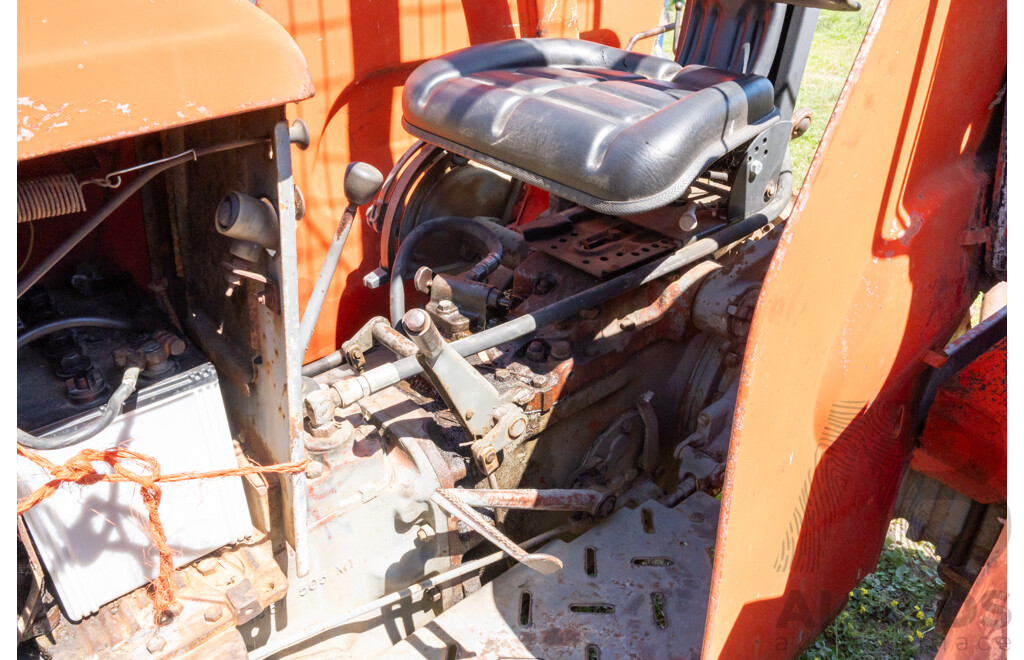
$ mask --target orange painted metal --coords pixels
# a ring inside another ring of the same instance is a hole
[[[1006,3],[882,0],[795,205],[761,292],[746,350],[726,476],[704,650],[704,658],[794,657],[841,609],[858,580],[874,570],[910,453],[915,410],[912,405],[927,353],[947,343],[971,301],[980,248],[961,245],[964,232],[983,223],[984,200],[989,197],[995,157],[978,157],[983,138],[1002,127],[992,110],[1006,72]]]
[[[313,141],[309,150],[296,153],[293,162],[295,177],[305,196],[306,214],[298,234],[299,297],[305,307],[339,218],[346,205],[341,181],[347,164],[356,160],[369,162],[385,173],[414,141],[401,126],[401,94],[405,79],[424,60],[474,44],[523,36],[579,37],[617,46],[626,44],[632,34],[658,25],[661,3],[649,2],[639,9],[635,4],[611,0],[355,0],[334,3],[311,0],[260,0],[259,6],[288,29],[306,57],[317,95],[288,112],[307,121]],[[386,289],[366,290],[361,278],[378,265],[379,237],[362,222],[356,222],[351,231],[304,362],[326,355],[352,336],[368,315],[386,314]],[[637,50],[650,47],[650,41],[639,44]]]
[[[18,133],[17,152],[19,160],[266,107],[276,106],[309,97],[314,93],[303,56],[287,33],[275,21],[244,0],[186,0],[142,2],[131,0],[103,0],[99,2],[61,2],[54,0],[32,0],[18,3]]]
[[[959,660],[967,657],[973,660],[1001,660],[1007,658],[1010,644],[1007,627],[1010,619],[1010,612],[1008,608],[1007,575],[1007,530],[1005,526],[995,545],[950,628],[936,656],[936,660]]]
[[[989,503],[1007,500],[1007,340],[1003,339],[989,351],[980,356],[941,386],[931,407],[918,449],[913,453],[911,468],[947,485],[979,502]]]

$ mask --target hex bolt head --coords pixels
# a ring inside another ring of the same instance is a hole
[[[311,461],[307,466],[305,470],[305,475],[307,479],[316,479],[323,475],[324,471],[324,464],[318,461]]]
[[[200,574],[205,576],[211,574],[217,570],[219,563],[215,558],[207,557],[197,562],[196,567]]]
[[[535,375],[531,380],[531,385],[536,388],[540,388],[546,386],[547,380],[544,376],[540,375]]]
[[[215,604],[208,607],[204,612],[204,619],[208,622],[214,622],[220,619],[223,613],[223,609],[221,605]]]
[[[149,640],[146,646],[147,651],[152,654],[158,653],[164,649],[167,643],[165,639],[159,636],[156,636]]]
[[[511,378],[512,374],[508,369],[500,368],[495,371],[495,379],[500,382],[508,382]]]
[[[176,617],[180,615],[184,609],[183,604],[179,601],[172,601],[169,605],[165,611],[171,615],[171,616]]]
[[[437,304],[437,311],[440,313],[449,313],[455,311],[456,307],[452,301],[447,299],[441,299]]]

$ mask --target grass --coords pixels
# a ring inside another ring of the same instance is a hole
[[[803,180],[861,43],[877,4],[878,0],[861,0],[862,8],[859,12],[837,12],[821,11],[801,87],[795,108],[809,108],[813,114],[810,129],[802,136],[790,142],[794,171],[794,191],[798,190]]]
[[[867,577],[850,593],[846,608],[802,656],[800,660],[823,660],[863,658],[890,658],[903,660],[934,658],[943,637],[935,628],[936,609],[944,586],[937,574],[939,559],[930,543],[913,543],[899,532],[898,521],[894,521],[876,571]]]

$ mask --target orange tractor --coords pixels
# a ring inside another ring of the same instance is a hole
[[[795,658],[839,614],[856,583],[875,568],[890,519],[907,517],[912,535],[935,542],[950,591],[939,625],[958,629],[939,653],[998,652],[1006,646],[1006,241],[1006,3],[881,0],[802,188],[794,190],[789,144],[808,119],[794,109],[819,11],[857,11],[854,0],[689,0],[674,9],[600,0],[370,1],[311,3],[300,0],[62,3],[20,2],[18,17],[18,650],[45,657],[622,658]],[[978,292],[985,292],[979,322],[965,323]]]

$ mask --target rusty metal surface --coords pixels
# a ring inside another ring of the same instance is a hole
[[[585,272],[600,278],[617,273],[678,249],[682,244],[674,238],[624,220],[600,217],[589,219],[577,220],[571,229],[562,235],[532,241],[531,246]]]
[[[288,34],[263,12],[244,2],[197,0],[169,3],[138,3],[131,0],[105,0],[101,3],[73,4],[47,0],[18,2],[18,88],[17,159],[22,160],[60,151],[300,100],[314,94],[304,57]]]
[[[237,625],[252,618],[283,597],[290,584],[274,559],[270,539],[264,538],[233,546],[207,556],[175,572],[173,577],[178,587],[176,601],[178,609],[173,618],[154,628],[154,611],[145,586],[106,605],[95,615],[75,624],[62,620],[51,638],[39,638],[41,646],[58,657],[97,658],[143,657],[155,660],[180,656],[194,649],[199,654],[221,650],[226,654],[214,657],[239,657],[231,654],[242,639],[231,634]],[[217,640],[214,647],[206,647],[207,640]]]
[[[993,175],[978,155],[993,126],[993,100],[998,96],[1006,67],[1006,3],[881,1],[811,167],[762,288],[746,348],[726,475],[704,657],[796,657],[842,608],[857,580],[874,570],[911,449],[913,385],[927,367],[921,358],[950,338],[971,302],[982,249],[961,244],[962,233],[982,221]]]
[[[967,495],[976,501],[988,503],[1007,499],[1007,342],[1005,338],[940,386],[920,437],[920,446],[912,456],[911,467]]]
[[[648,501],[633,509],[625,508],[570,543],[555,541],[540,549],[559,558],[566,567],[556,576],[543,576],[517,565],[383,655],[386,660],[474,657],[483,660],[514,658],[587,658],[592,646],[600,658],[635,659],[698,657],[703,630],[702,621],[706,607],[719,502],[700,492],[672,510]]]
[[[489,490],[485,489],[442,489],[443,494],[447,497],[454,497],[473,507],[485,507],[542,510],[569,511],[580,511],[595,514],[608,495],[599,491],[583,489],[521,489]]]

